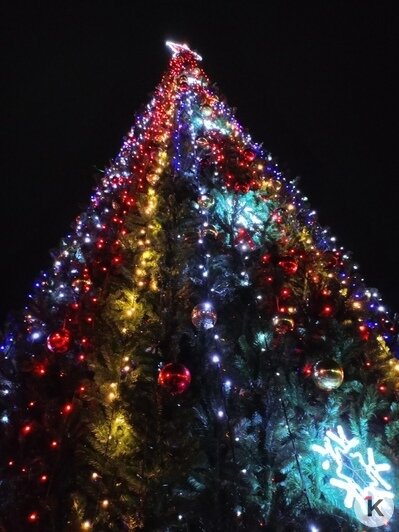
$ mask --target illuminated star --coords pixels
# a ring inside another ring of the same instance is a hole
[[[196,59],[201,62],[202,58],[198,53],[197,53],[193,51],[189,48],[187,44],[183,44],[175,43],[171,41],[166,41],[166,46],[170,48],[172,50],[173,56],[174,57],[182,53],[187,52],[191,53],[194,57]]]

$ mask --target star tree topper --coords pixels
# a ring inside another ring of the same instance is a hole
[[[174,57],[182,53],[188,52],[192,54],[196,60],[201,61],[202,57],[196,52],[190,49],[188,45],[186,44],[175,43],[171,41],[166,41],[166,46],[172,51],[173,57]]]

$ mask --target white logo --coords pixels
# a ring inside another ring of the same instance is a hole
[[[392,516],[394,511],[394,503],[392,498],[386,496],[386,492],[380,491],[377,489],[366,489],[364,499],[360,504],[359,499],[355,499],[354,508],[356,516],[361,523],[371,528],[387,525]]]

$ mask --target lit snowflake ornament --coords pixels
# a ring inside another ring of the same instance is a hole
[[[373,448],[367,448],[365,456],[358,450],[362,442],[357,438],[348,439],[342,427],[338,426],[336,432],[328,429],[324,438],[324,446],[313,444],[311,449],[325,458],[321,466],[326,471],[335,465],[335,477],[330,478],[330,485],[343,490],[346,494],[344,500],[345,508],[354,509],[356,517],[365,524],[369,526],[380,526],[388,521],[392,515],[394,494],[391,485],[381,475],[391,470],[391,466],[387,463],[376,463]],[[378,504],[380,500],[381,509]]]

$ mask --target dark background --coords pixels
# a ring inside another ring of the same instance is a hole
[[[107,1],[62,2],[50,4],[4,2],[0,25],[2,80],[1,92],[0,227],[1,238],[0,313],[3,318],[9,310],[20,308],[38,272],[50,266],[49,252],[68,231],[71,221],[88,203],[94,175],[118,152],[122,137],[127,132],[140,105],[147,102],[170,57],[163,44],[166,39],[186,41],[203,56],[206,71],[236,109],[239,120],[248,128],[254,140],[261,141],[294,176],[301,176],[300,188],[310,199],[323,225],[331,227],[340,244],[353,251],[369,286],[379,288],[390,309],[399,310],[397,239],[398,227],[398,87],[398,17],[394,16],[394,2],[341,1],[287,3],[276,1],[238,3],[168,2],[157,7],[149,2]]]

